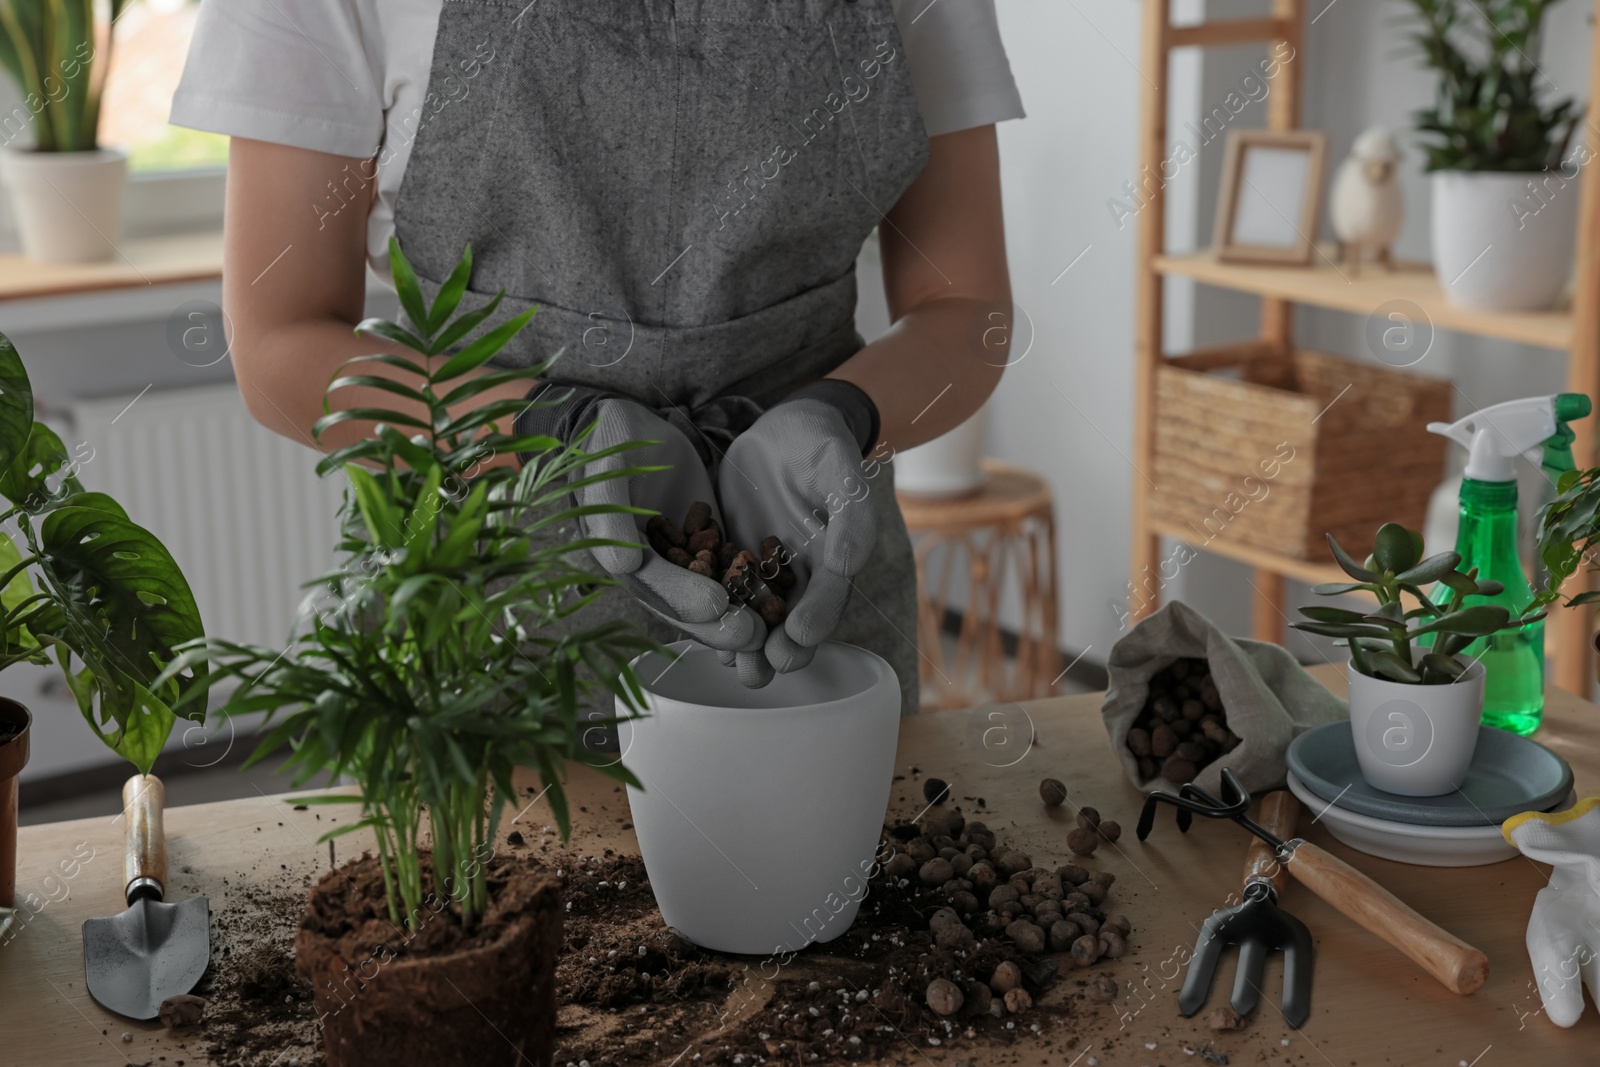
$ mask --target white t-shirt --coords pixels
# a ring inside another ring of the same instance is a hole
[[[204,0],[170,115],[175,125],[365,159],[385,148],[368,226],[368,258],[379,275],[387,278],[387,243],[394,226],[394,209],[411,145],[427,96],[433,46],[442,0]],[[924,124],[931,136],[1024,116],[1023,108],[998,31],[994,0],[892,0]]]

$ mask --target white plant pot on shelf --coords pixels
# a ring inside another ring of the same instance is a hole
[[[628,799],[640,851],[664,922],[696,944],[715,951],[768,955],[834,939],[851,926],[877,861],[875,857],[892,785],[899,724],[899,681],[883,658],[837,641],[822,644],[808,668],[778,676],[763,689],[746,689],[710,649],[684,640],[667,647],[684,654],[678,661],[650,652],[635,661],[635,671],[647,695],[646,716],[619,723],[620,761],[640,779],[644,789],[628,788]]]
[[[1433,175],[1431,224],[1434,265],[1441,286],[1452,303],[1471,310],[1509,312],[1546,310],[1557,304],[1574,263],[1579,181],[1563,179],[1560,173],[1439,171]]]
[[[1366,675],[1347,664],[1348,696],[1353,741],[1362,776],[1376,789],[1403,796],[1436,796],[1453,792],[1466,777],[1476,748],[1484,699],[1486,670],[1480,661],[1472,661],[1466,673],[1454,683],[1429,685],[1399,683]]]
[[[122,238],[122,207],[128,155],[117,149],[64,152],[0,149],[0,179],[9,193],[12,212],[26,258],[42,263],[83,263],[103,261],[117,255],[117,244]]]
[[[922,445],[896,453],[893,460],[896,493],[933,498],[959,497],[976,491],[984,485],[985,476],[981,465],[984,452],[987,429],[987,404],[964,422],[945,434]]]

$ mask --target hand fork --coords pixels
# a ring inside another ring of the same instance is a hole
[[[1267,955],[1277,949],[1284,952],[1283,1014],[1290,1027],[1297,1029],[1309,1018],[1313,952],[1312,937],[1303,922],[1278,907],[1276,902],[1287,881],[1287,872],[1266,843],[1257,838],[1250,845],[1245,866],[1241,904],[1212,913],[1203,925],[1178,999],[1181,1015],[1194,1016],[1206,1002],[1223,952],[1230,945],[1238,945],[1239,953],[1231,1001],[1232,1008],[1241,1015],[1249,1014],[1258,1004]],[[1259,817],[1264,828],[1278,838],[1292,837],[1300,806],[1292,794],[1281,790],[1263,798]]]

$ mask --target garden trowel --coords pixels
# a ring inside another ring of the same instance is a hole
[[[156,1018],[164,999],[189,992],[204,974],[209,960],[209,908],[207,898],[198,895],[177,904],[165,903],[167,864],[163,820],[164,786],[155,776],[137,775],[128,780],[123,789],[125,825],[125,897],[129,908],[115,916],[85,920],[83,933],[86,987],[97,1002],[120,1015],[143,1020]]]

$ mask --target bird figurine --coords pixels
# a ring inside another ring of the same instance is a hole
[[[1372,249],[1377,262],[1392,268],[1391,247],[1401,228],[1404,214],[1404,203],[1398,175],[1398,164],[1402,155],[1395,137],[1386,127],[1373,126],[1357,137],[1348,156],[1337,171],[1332,188],[1330,202],[1330,223],[1338,241],[1340,256],[1352,273],[1358,272],[1364,249]]]

